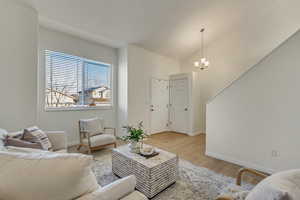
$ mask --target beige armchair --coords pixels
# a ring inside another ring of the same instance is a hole
[[[104,127],[104,123],[103,119],[95,118],[91,118],[93,119],[83,119],[79,120],[79,131],[80,143],[77,149],[78,151],[82,148],[80,147],[86,147],[88,150],[88,152],[90,155],[92,151],[101,149],[107,146],[113,145],[115,147],[117,146],[116,139],[116,132],[115,128],[108,127]]]

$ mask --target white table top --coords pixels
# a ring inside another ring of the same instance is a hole
[[[134,160],[144,165],[149,168],[152,168],[165,162],[169,160],[177,157],[178,156],[174,154],[160,149],[155,147],[156,152],[159,152],[159,154],[153,157],[149,158],[148,159],[138,154],[130,152],[130,149],[128,145],[123,145],[119,147],[112,150],[119,153],[130,159]],[[146,145],[144,144],[144,146],[148,146]]]

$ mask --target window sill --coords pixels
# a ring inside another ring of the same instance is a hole
[[[110,110],[114,107],[112,105],[108,104],[107,105],[93,106],[91,106],[87,107],[89,106],[84,107],[86,106],[78,107],[63,107],[55,108],[57,107],[49,108],[45,108],[46,113],[47,112],[51,112],[68,111],[80,111],[97,110]]]

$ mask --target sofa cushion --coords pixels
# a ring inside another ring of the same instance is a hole
[[[142,194],[134,191],[136,184],[136,180],[135,176],[131,175],[118,180],[114,182],[103,187],[99,187],[98,190],[83,196],[77,200],[119,200],[124,198],[130,200],[144,200],[148,199]],[[129,199],[125,197],[130,196]]]
[[[17,147],[13,146],[6,146],[6,150],[10,152],[14,152],[29,153],[68,153],[66,149],[63,149],[55,151],[49,151],[40,149],[30,148]]]
[[[255,200],[259,199],[270,200],[296,200],[300,199],[300,170],[288,170],[290,171],[286,171],[278,173],[277,173],[265,179],[258,184],[249,194],[246,199],[247,200]]]
[[[148,198],[144,195],[141,193],[137,191],[135,191],[133,192],[127,196],[123,198],[120,199],[122,200],[148,200]]]
[[[50,153],[50,151],[43,150],[41,149],[31,148],[27,148],[12,146],[6,146],[8,152],[12,152],[27,153]]]
[[[99,187],[95,177],[91,170],[92,157],[81,154],[46,153],[22,153],[0,152],[0,180],[6,180],[0,182],[0,195],[1,199],[9,200],[22,199],[65,200],[74,199],[86,194],[94,191]]]
[[[24,133],[23,134],[22,139],[29,142],[34,143],[40,144],[41,148],[42,149],[47,150],[51,150],[52,148],[51,142],[50,141],[46,133],[42,131],[42,130],[35,126],[31,127],[24,129]]]

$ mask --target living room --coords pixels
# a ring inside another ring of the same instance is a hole
[[[0,48],[0,86],[2,90],[0,120],[0,177],[4,180],[0,187],[0,199],[52,199],[59,200],[78,199],[133,200],[204,199],[232,200],[237,199],[260,200],[300,199],[299,162],[298,148],[299,144],[299,94],[295,92],[299,82],[299,69],[300,23],[299,2],[295,0],[283,1],[266,0],[244,1],[239,0],[221,1],[182,1],[178,0],[154,1],[126,1],[34,0],[0,0],[1,43]]]

